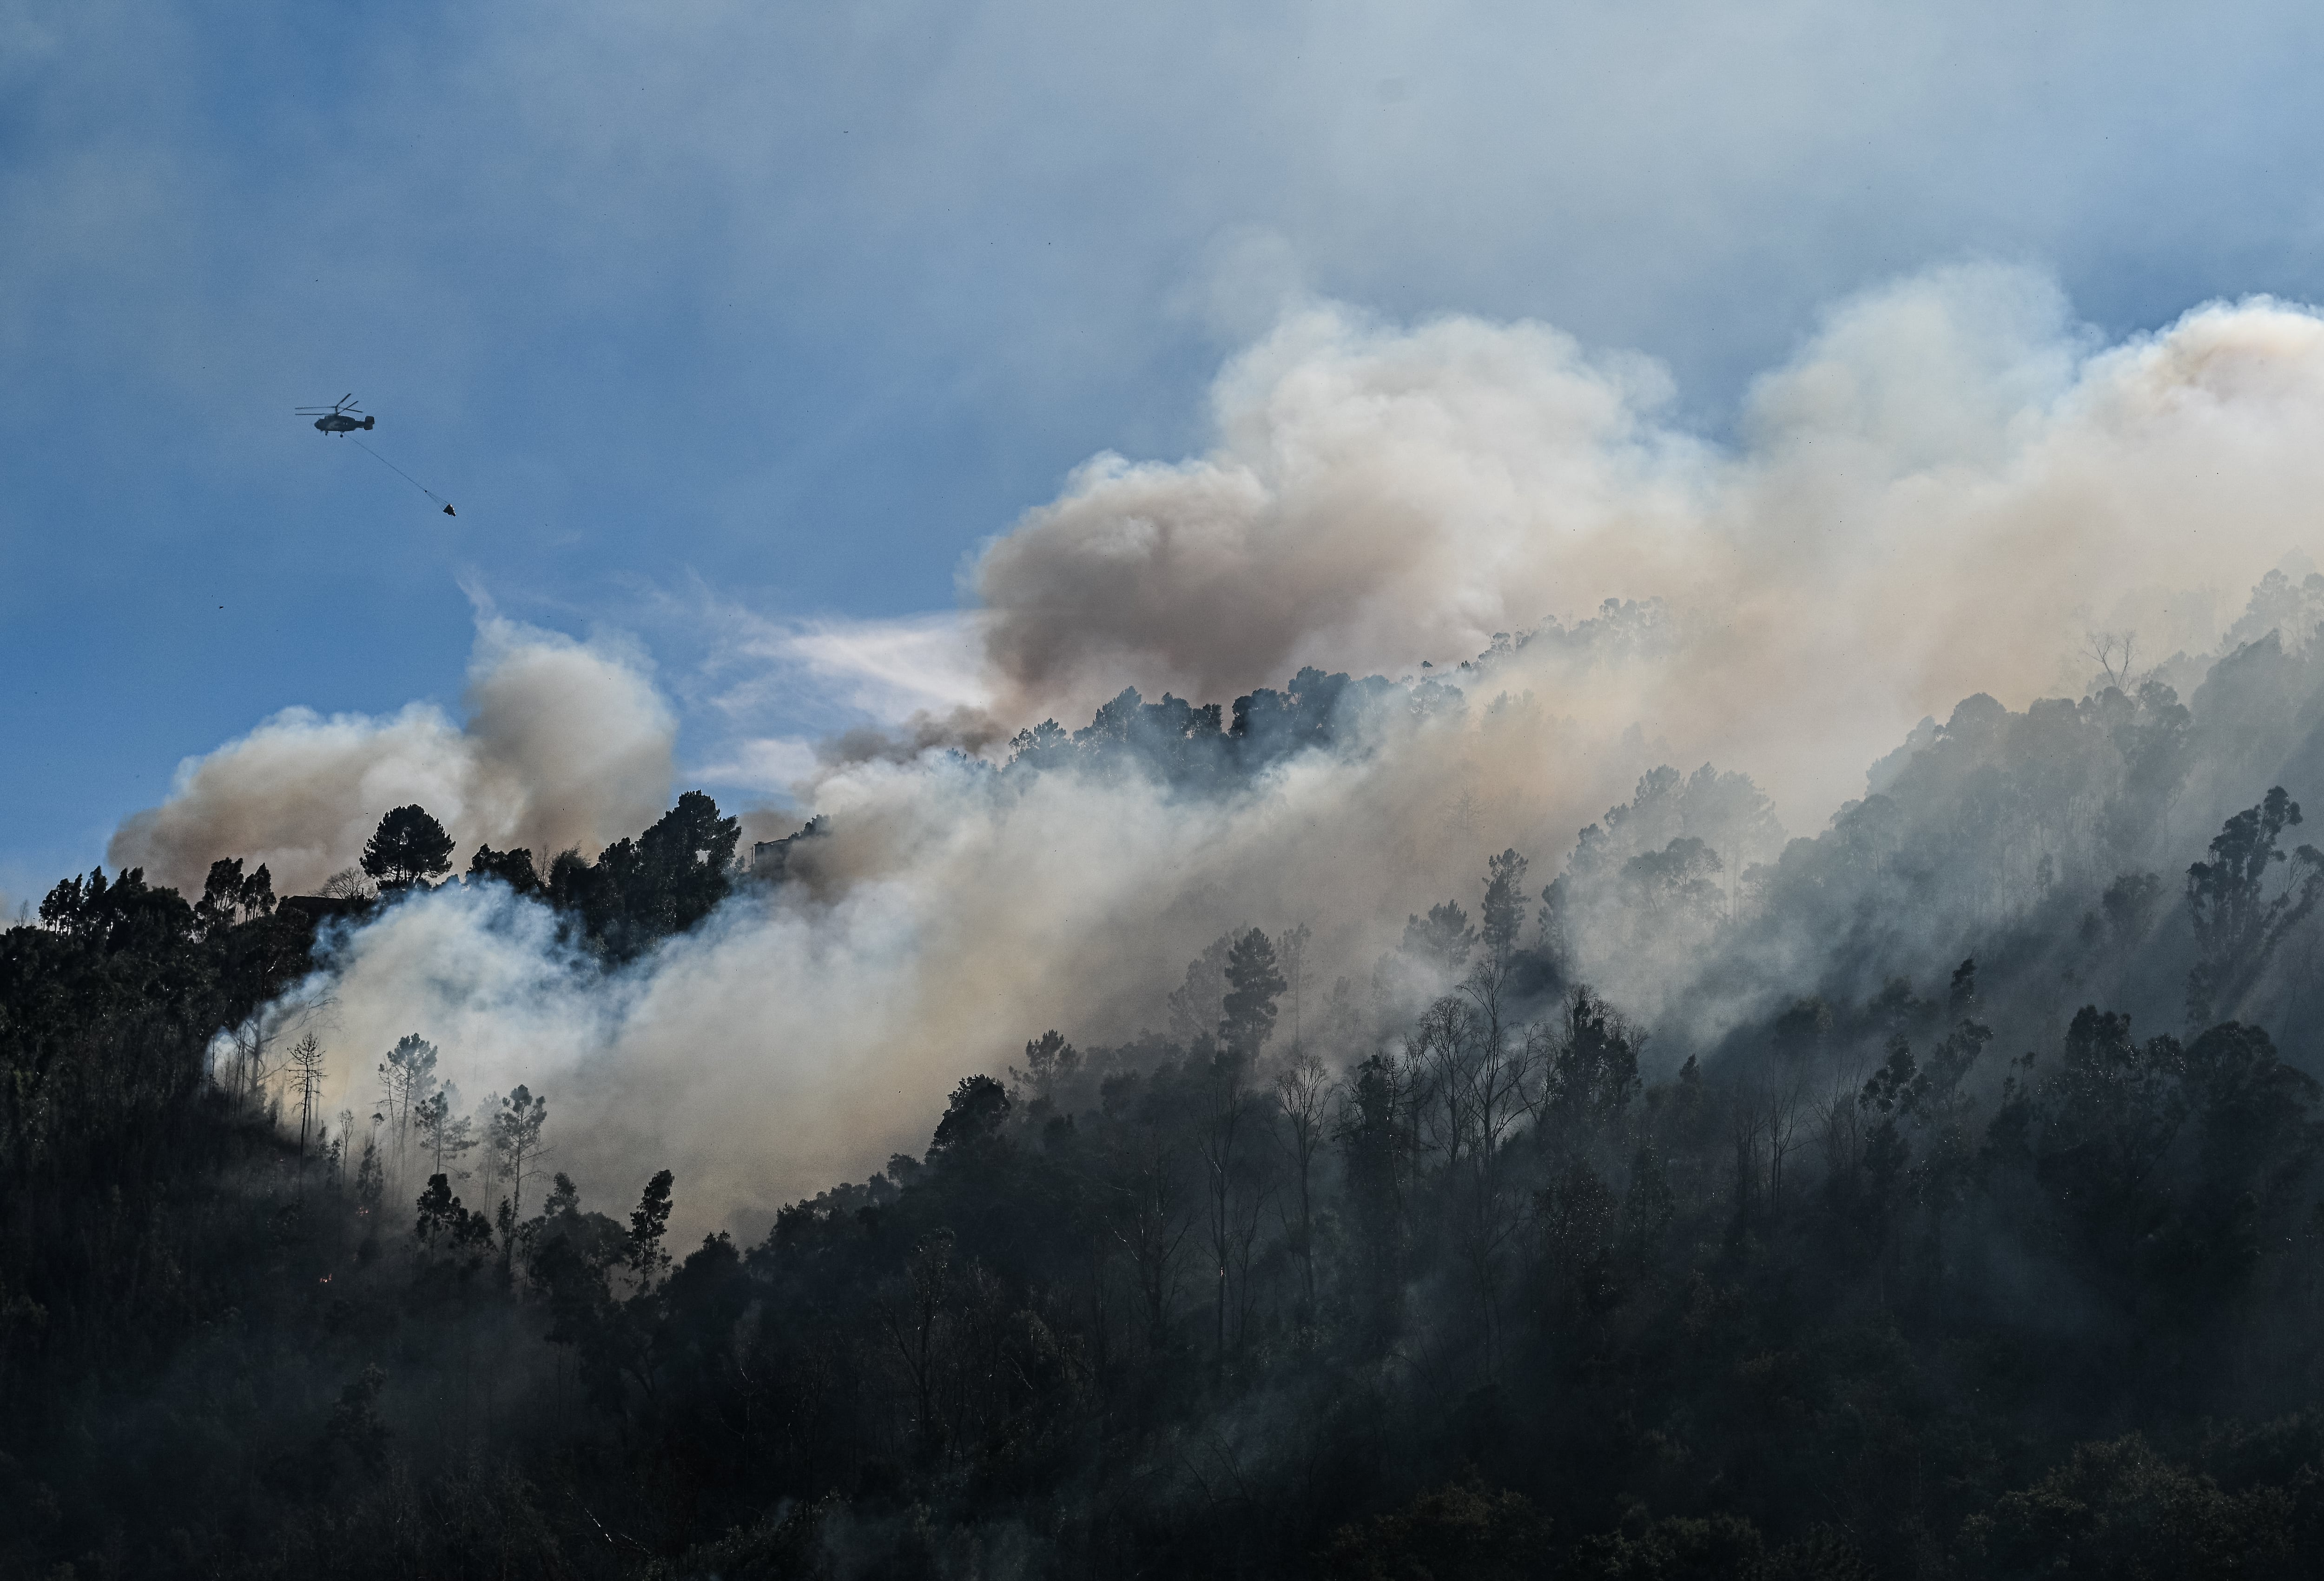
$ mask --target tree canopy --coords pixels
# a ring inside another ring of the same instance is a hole
[[[360,863],[363,871],[385,889],[410,888],[449,872],[454,842],[442,826],[419,805],[406,805],[389,811],[365,845]]]

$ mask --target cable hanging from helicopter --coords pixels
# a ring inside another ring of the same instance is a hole
[[[296,415],[315,417],[314,428],[326,434],[349,438],[356,431],[370,431],[375,425],[375,417],[361,412],[350,392],[330,405],[295,409]],[[443,514],[457,517],[451,504],[429,489],[359,439],[355,443],[442,507]]]

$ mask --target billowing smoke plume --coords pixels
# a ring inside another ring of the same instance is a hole
[[[390,808],[415,802],[427,807],[465,847],[528,846],[543,855],[575,846],[592,855],[602,843],[636,831],[667,807],[672,786],[673,716],[636,662],[622,653],[488,616],[480,624],[461,725],[430,704],[412,704],[387,718],[287,708],[241,739],[181,765],[169,800],[124,821],[107,848],[115,866],[143,866],[152,880],[199,892],[209,862],[227,853],[269,865],[278,892],[309,891],[358,860],[364,842]]]
[[[1214,699],[1280,681],[1300,666],[1396,674],[1472,655],[1551,616],[1587,615],[1608,597],[1667,600],[1683,633],[1665,663],[1555,689],[1555,708],[1618,728],[1641,722],[1683,756],[1748,759],[1792,817],[1820,818],[1914,722],[1980,689],[2013,701],[2082,686],[2085,633],[2134,628],[2153,657],[2207,645],[2253,582],[2288,550],[2313,542],[2324,452],[2304,439],[2324,421],[2324,327],[2311,312],[2264,300],[2200,309],[2161,334],[2106,349],[2088,345],[2052,285],[2021,272],[1979,266],[1933,273],[1844,306],[1792,362],[1753,388],[1737,449],[1711,448],[1657,420],[1671,391],[1652,365],[1591,355],[1553,328],[1450,319],[1401,331],[1329,306],[1300,312],[1227,369],[1213,393],[1218,449],[1177,465],[1100,458],[985,554],[975,586],[991,614],[990,652],[1007,705],[1074,717],[1125,684]]]
[[[1161,1027],[1186,963],[1228,926],[1312,927],[1315,992],[1377,1001],[1403,990],[1376,968],[1411,914],[1457,890],[1471,902],[1486,854],[1515,846],[1546,883],[1585,825],[1660,763],[1748,772],[1775,792],[1783,823],[1812,833],[1919,721],[1973,693],[2080,696],[2096,671],[2089,634],[2135,630],[2145,662],[2210,645],[2263,571],[2309,542],[2324,481],[2324,322],[2267,300],[2200,309],[2157,336],[2093,347],[2045,282],[2009,271],[1967,268],[1921,278],[1840,309],[1794,361],[1757,384],[1733,448],[1696,439],[1663,417],[1667,383],[1646,363],[1588,355],[1554,329],[1452,319],[1400,331],[1327,306],[1299,312],[1222,375],[1213,453],[1171,466],[1102,458],[986,552],[975,574],[998,715],[1015,726],[1051,711],[1071,726],[1123,684],[1219,702],[1307,665],[1452,681],[1370,722],[1360,748],[1294,756],[1235,794],[1194,794],[1142,773],[1079,769],[1025,777],[927,743],[981,739],[967,728],[830,754],[803,793],[826,818],[780,889],[747,888],[705,928],[617,974],[573,969],[544,912],[493,890],[448,891],[398,906],[342,943],[331,969],[284,1010],[323,1025],[358,1102],[379,1053],[409,1031],[429,1036],[470,1097],[521,1080],[550,1094],[569,1169],[599,1197],[668,1164],[693,1215],[759,1225],[770,1207],[923,1142],[941,1091],[1054,1024],[1086,1043]],[[466,839],[553,846],[643,827],[666,789],[669,722],[633,670],[574,645],[502,638],[481,663],[466,731],[423,711],[382,724],[283,719],[190,769],[172,803],[122,832],[115,853],[182,878],[216,854],[262,855],[303,875],[341,864],[381,809],[419,799]],[[528,676],[531,707],[503,703],[503,676]]]

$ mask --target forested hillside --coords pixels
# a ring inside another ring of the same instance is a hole
[[[1913,734],[1819,835],[1790,840],[1740,768],[1665,764],[1561,850],[1485,850],[1414,903],[1397,950],[1323,983],[1299,918],[1231,920],[1145,1035],[1101,1046],[1025,1003],[1021,1055],[967,1050],[927,1146],[738,1234],[678,1238],[689,1181],[646,1170],[621,1200],[582,1200],[552,1086],[460,1098],[461,1053],[426,1029],[361,1056],[371,1107],[325,1114],[319,1044],[266,1036],[260,1014],[346,935],[441,883],[506,886],[553,918],[586,969],[613,975],[718,915],[809,884],[827,823],[741,855],[739,826],[700,793],[600,855],[455,850],[424,808],[397,809],[331,895],[287,898],[229,852],[192,901],[134,873],[69,879],[0,941],[0,1564],[23,1576],[1792,1577],[2305,1576],[2324,1549],[2324,867],[2300,805],[2324,795],[2324,583],[2263,587],[2228,652],[2134,675],[2110,649],[2089,693],[2013,711],[1981,695]],[[1221,709],[1124,694],[1078,732],[1044,724],[978,773],[994,797],[1054,774],[1146,774],[1187,797],[1254,796],[1302,754],[1361,754],[1379,713],[1487,707],[1499,654],[1653,640],[1654,610],[1609,606],[1598,624],[1528,633],[1438,681],[1302,675]]]

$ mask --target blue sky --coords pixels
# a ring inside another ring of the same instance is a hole
[[[1401,320],[1452,311],[1551,320],[1594,346],[1637,347],[1670,365],[1685,421],[1717,436],[1742,389],[1849,291],[1942,261],[1989,257],[2054,272],[2082,316],[2109,336],[2161,324],[2200,300],[2261,291],[2324,300],[2323,15],[2310,6],[1665,5],[114,5],[0,4],[0,891],[20,897],[97,858],[122,815],[159,800],[175,766],[290,705],[382,713],[420,698],[457,706],[478,599],[537,625],[633,637],[682,710],[681,761],[715,766],[738,720],[711,705],[739,611],[761,622],[878,620],[955,606],[964,561],[1097,450],[1173,458],[1204,447],[1206,382],[1292,295],[1319,292]],[[372,442],[460,508],[454,521],[370,458],[289,415],[351,388],[381,422]],[[812,729],[846,713],[807,680],[752,689],[752,730]]]

